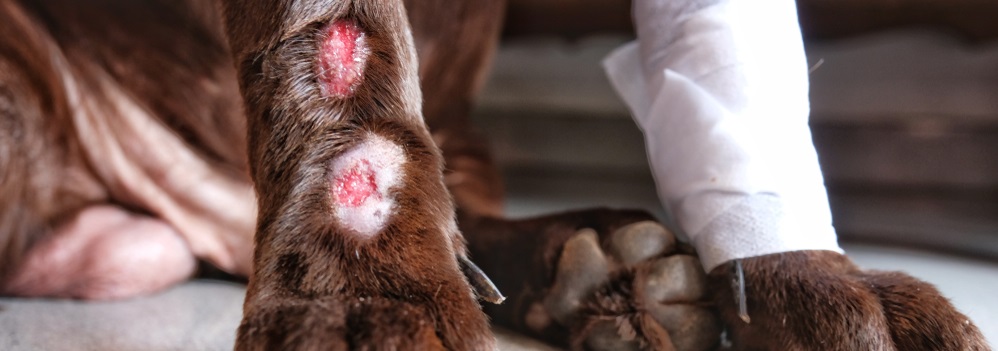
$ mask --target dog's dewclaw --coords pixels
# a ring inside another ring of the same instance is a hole
[[[458,260],[461,266],[462,271],[475,291],[477,295],[481,300],[495,304],[500,304],[506,299],[501,293],[488,276],[476,265],[467,258],[459,255]]]

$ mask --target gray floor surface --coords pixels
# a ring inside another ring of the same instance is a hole
[[[234,333],[240,319],[244,285],[198,279],[154,296],[118,302],[98,303],[58,300],[0,299],[0,350],[18,351],[41,350],[91,351],[146,350],[231,350],[234,340]],[[998,344],[998,304],[994,298],[998,285],[998,264],[983,262],[924,252],[862,245],[846,245],[847,250],[855,260],[865,267],[892,270],[901,270],[933,283],[982,329],[993,346]],[[534,341],[499,330],[500,350],[545,350],[550,348]]]

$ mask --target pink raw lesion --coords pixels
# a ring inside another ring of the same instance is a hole
[[[330,97],[343,98],[352,96],[361,82],[369,53],[365,32],[352,20],[336,20],[325,28],[319,49],[318,72],[319,81],[324,95]]]
[[[403,178],[403,166],[406,161],[405,154],[400,146],[379,136],[371,134],[360,137],[363,141],[331,159],[328,165],[329,199],[332,218],[341,230],[360,239],[369,239],[382,231],[395,212],[394,189],[401,185]]]
[[[335,178],[333,190],[333,195],[337,203],[343,206],[352,207],[357,207],[361,205],[370,197],[380,198],[376,181],[376,175],[370,163],[366,160],[361,160],[350,168]]]

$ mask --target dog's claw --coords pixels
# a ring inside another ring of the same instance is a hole
[[[464,274],[473,288],[476,294],[481,300],[495,304],[500,304],[506,299],[487,275],[476,265],[465,256],[458,255],[458,261]]]

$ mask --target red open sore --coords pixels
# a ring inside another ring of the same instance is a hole
[[[369,52],[365,33],[353,20],[335,20],[324,29],[322,39],[319,46],[318,77],[324,95],[332,97],[342,98],[352,96],[362,80]]]
[[[333,191],[333,195],[337,203],[343,206],[352,207],[356,207],[361,205],[371,196],[380,197],[374,171],[367,160],[361,160],[347,170],[336,177],[334,181]]]

